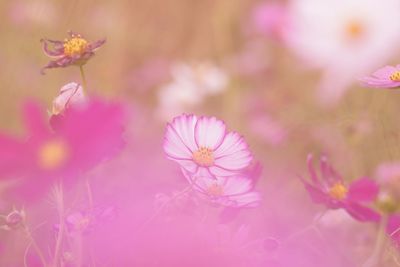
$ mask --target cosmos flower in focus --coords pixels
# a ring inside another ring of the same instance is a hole
[[[159,101],[158,113],[162,118],[169,119],[174,115],[182,113],[188,108],[194,107],[200,105],[203,101],[205,97],[219,94],[226,90],[229,81],[226,73],[220,68],[210,63],[201,63],[192,65],[181,63],[175,63],[171,68],[172,81],[161,88],[160,89],[158,97]]]
[[[379,189],[378,185],[372,180],[368,178],[361,178],[354,181],[349,185],[346,185],[342,178],[332,167],[327,161],[326,157],[321,157],[320,162],[320,173],[319,177],[313,166],[313,159],[312,155],[308,155],[307,161],[311,182],[306,181],[305,179],[301,178],[306,189],[314,202],[318,204],[323,204],[329,208],[332,209],[344,208],[351,216],[360,221],[377,221],[380,219],[380,215],[372,209],[363,204],[371,203],[377,196]]]
[[[374,72],[371,76],[367,76],[360,79],[360,80],[362,84],[363,85],[367,87],[380,88],[393,88],[400,87],[400,65],[396,65],[398,66],[386,66]]]
[[[86,64],[89,59],[95,55],[95,51],[107,41],[103,39],[90,43],[83,37],[79,34],[69,31],[70,38],[61,41],[46,39],[41,40],[43,46],[43,50],[46,55],[52,58],[56,59],[51,61],[41,69],[43,74],[46,69],[55,68],[63,68],[72,65],[82,66],[82,65]]]
[[[374,68],[388,61],[398,49],[400,42],[400,25],[397,20],[400,15],[400,2],[396,0],[351,0],[345,1],[329,0],[325,1],[315,0],[298,0],[290,2],[288,9],[291,27],[285,31],[285,39],[288,45],[305,63],[323,70],[323,75],[319,85],[319,100],[324,104],[335,104],[349,87],[358,77],[370,72]]]
[[[173,119],[172,123],[168,123],[164,140],[164,150],[170,160],[175,161],[184,169],[190,173],[213,177],[218,176],[231,176],[249,166],[252,156],[247,144],[239,134],[235,132],[228,132],[224,122],[214,117],[198,117],[194,115],[188,115],[184,114]]]
[[[216,177],[214,178],[206,175],[204,176],[200,174],[192,174],[182,169],[184,175],[195,191],[200,193],[213,203],[228,207],[240,208],[245,207],[257,207],[261,200],[261,195],[257,192],[254,191],[254,180],[240,174],[234,176]]]
[[[37,103],[27,103],[24,108],[24,117],[27,130],[27,136],[21,139],[14,136],[0,135],[0,144],[4,144],[4,148],[0,154],[0,179],[12,179],[21,178],[15,190],[16,194],[23,199],[35,198],[48,189],[54,179],[62,179],[66,182],[74,181],[81,172],[90,169],[101,162],[114,156],[122,149],[124,143],[122,139],[123,127],[123,111],[120,104],[103,102],[99,100],[90,100],[83,106],[70,108],[58,125],[55,131],[51,130],[46,117]]]

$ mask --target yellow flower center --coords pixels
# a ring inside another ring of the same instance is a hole
[[[345,27],[345,33],[348,38],[352,40],[356,40],[363,36],[365,32],[365,28],[363,24],[359,21],[355,20],[347,23]]]
[[[223,190],[222,186],[216,183],[215,183],[211,185],[210,185],[207,190],[207,193],[210,195],[217,197],[223,195]]]
[[[38,164],[41,169],[48,170],[53,170],[62,166],[66,161],[69,155],[68,148],[64,141],[56,140],[53,140],[46,142],[39,147],[38,152]]]
[[[200,147],[199,150],[195,151],[192,156],[194,161],[199,165],[204,167],[208,167],[213,165],[214,161],[213,151],[211,149],[204,147]]]
[[[329,195],[333,198],[337,200],[341,200],[345,198],[347,196],[348,188],[341,183],[339,182],[335,184],[329,189]]]
[[[398,82],[400,81],[400,71],[396,71],[390,75],[390,79],[393,81]]]
[[[68,56],[78,56],[83,54],[86,50],[88,46],[88,42],[79,35],[75,36],[74,36],[70,39],[66,39],[63,44],[64,48],[64,54]]]

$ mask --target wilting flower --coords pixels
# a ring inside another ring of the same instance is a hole
[[[26,218],[26,214],[24,210],[18,210],[14,208],[9,214],[5,216],[0,216],[3,217],[4,221],[2,225],[0,225],[0,229],[7,230],[14,230],[19,228],[22,227]]]
[[[43,67],[42,72],[43,74],[45,69],[64,67],[72,65],[82,66],[92,57],[95,55],[95,51],[107,41],[102,39],[92,43],[89,42],[81,35],[70,31],[69,34],[71,36],[63,41],[59,41],[47,39],[42,39],[41,41],[43,45],[43,50],[46,55],[52,58],[54,58],[57,60],[50,61],[47,65]],[[52,48],[48,47],[52,44]]]
[[[25,123],[28,131],[27,137],[22,140],[11,136],[0,136],[0,143],[5,145],[0,154],[0,175],[1,179],[18,177],[25,178],[21,181],[19,196],[25,198],[33,197],[47,189],[51,181],[61,178],[67,181],[74,180],[81,172],[91,168],[102,161],[116,155],[121,149],[123,145],[122,135],[123,129],[123,110],[119,104],[109,103],[98,100],[90,100],[86,105],[68,109],[55,131],[50,130],[47,119],[37,104],[29,102],[25,107]]]
[[[206,175],[198,174],[192,174],[186,170],[182,170],[184,175],[195,191],[200,193],[213,203],[228,207],[240,208],[245,207],[255,207],[261,202],[261,195],[257,192],[254,191],[254,180],[247,177],[242,174],[238,174],[234,176],[216,177],[214,178]]]
[[[320,175],[319,177],[313,166],[313,159],[312,155],[308,155],[307,161],[311,182],[306,181],[305,179],[301,178],[306,189],[315,203],[326,205],[328,208],[333,209],[343,208],[352,216],[356,219],[362,221],[375,221],[379,220],[380,216],[378,213],[362,204],[364,203],[371,202],[375,200],[379,190],[378,185],[372,180],[368,178],[361,178],[354,181],[349,185],[346,185],[342,178],[332,167],[327,161],[326,157],[322,157],[320,160]]]
[[[74,105],[78,105],[84,103],[86,99],[83,90],[82,86],[80,84],[73,82],[72,82],[63,86],[60,90],[59,94],[53,101],[52,109],[52,113],[53,115],[57,115],[65,111],[69,107]]]
[[[362,75],[369,72],[378,65],[383,64],[397,51],[400,41],[400,25],[397,19],[400,15],[400,2],[396,0],[354,0],[342,1],[330,0],[326,1],[314,0],[291,1],[288,8],[289,12],[291,27],[286,31],[285,38],[291,49],[309,64],[322,69],[323,73],[319,92],[320,100],[328,104],[333,103],[338,100],[355,80]]]
[[[222,93],[227,88],[228,82],[228,76],[222,69],[210,63],[201,63],[193,65],[178,63],[171,66],[172,81],[168,84],[162,87],[159,92],[159,115],[168,119],[177,114],[181,113],[188,108],[197,106],[202,103],[205,97]]]
[[[400,87],[400,65],[396,65],[398,66],[386,66],[374,72],[371,76],[367,76],[360,79],[360,80],[362,84],[363,85],[367,87],[382,88],[391,88]]]
[[[201,175],[220,176],[231,176],[247,167],[250,163],[252,159],[248,146],[240,135],[235,132],[227,132],[225,123],[214,117],[198,117],[194,115],[188,115],[184,114],[173,119],[172,123],[168,123],[164,140],[164,150],[169,159],[176,161],[180,166],[190,173],[194,174],[201,173]]]

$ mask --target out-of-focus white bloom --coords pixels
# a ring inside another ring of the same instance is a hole
[[[58,96],[53,100],[52,113],[56,115],[63,112],[66,109],[70,106],[80,104],[84,102],[86,98],[85,97],[82,86],[80,84],[73,82],[72,82],[63,86],[60,90],[60,92]]]
[[[391,55],[398,50],[400,42],[400,1],[394,0],[292,0],[288,10],[290,19],[290,26],[285,33],[285,37],[288,44],[299,56],[312,66],[318,67],[324,70],[319,92],[320,100],[325,104],[333,103],[340,98],[351,83],[372,70],[386,63]]]
[[[222,93],[227,88],[228,82],[228,76],[222,69],[210,63],[202,63],[191,65],[183,63],[176,63],[171,68],[172,81],[161,88],[158,95],[159,102],[158,115],[164,119],[169,119],[174,116],[183,112],[188,108],[197,106],[202,103],[205,97]]]

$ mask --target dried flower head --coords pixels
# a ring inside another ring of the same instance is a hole
[[[41,40],[43,46],[43,50],[46,55],[52,58],[55,58],[55,60],[50,61],[47,65],[42,68],[42,74],[46,69],[55,68],[61,68],[73,65],[81,66],[85,64],[94,55],[96,50],[106,42],[106,39],[101,39],[97,41],[91,43],[85,39],[82,35],[70,31],[67,33],[71,36],[63,41],[44,39]]]

